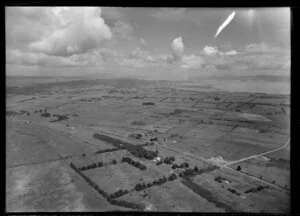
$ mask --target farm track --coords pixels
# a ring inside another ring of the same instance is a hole
[[[261,156],[275,152],[283,149],[287,148],[290,142],[290,137],[285,143],[284,145],[280,147],[273,150],[272,150],[262,153],[248,157],[240,159],[241,160],[232,161],[226,164],[228,166],[238,163],[248,160]]]

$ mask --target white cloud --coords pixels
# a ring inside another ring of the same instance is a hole
[[[202,66],[205,68],[209,66],[214,68],[219,71],[227,71],[229,72],[238,71],[241,73],[245,72],[249,73],[255,73],[259,71],[265,71],[272,70],[276,71],[284,70],[288,70],[289,68],[290,55],[286,52],[276,47],[262,43],[260,44],[251,44],[247,45],[239,50],[240,51],[232,50],[224,53],[218,50],[217,47],[212,47],[206,46],[201,53],[203,54],[203,62]]]
[[[111,38],[112,34],[110,29],[105,23],[103,18],[101,18],[101,9],[94,7],[71,7],[67,9],[57,8],[48,8],[47,13],[52,15],[54,20],[56,17],[60,22],[52,22],[51,30],[52,30],[48,36],[44,36],[41,40],[34,42],[29,45],[30,50],[36,52],[42,52],[50,55],[63,56],[69,56],[76,53],[86,52],[91,49],[97,48],[102,40]]]
[[[65,57],[55,56],[49,56],[43,53],[22,52],[18,50],[13,49],[9,49],[6,51],[6,55],[7,59],[6,62],[9,64],[24,65],[34,66],[34,65],[38,66],[51,67],[60,67],[71,66],[75,65],[75,62],[72,62],[69,58]]]
[[[237,53],[237,51],[235,50],[230,50],[232,51],[228,51],[223,54],[227,55],[236,55]]]
[[[145,39],[141,38],[140,41],[140,43],[146,46],[148,45],[148,43]]]
[[[184,45],[182,39],[182,37],[179,37],[174,39],[171,45],[173,57],[173,60],[177,61],[181,60],[184,50]]]
[[[219,53],[219,54],[222,53],[218,51],[217,47],[205,46],[202,52],[202,54],[209,55],[215,55]]]
[[[201,68],[201,67],[203,63],[203,59],[200,57],[195,55],[191,55],[189,56],[183,56],[182,61],[182,62],[181,68]]]

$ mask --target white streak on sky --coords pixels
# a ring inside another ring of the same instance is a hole
[[[235,11],[231,13],[228,17],[222,24],[218,29],[214,37],[215,39],[223,29],[231,22],[235,15]]]

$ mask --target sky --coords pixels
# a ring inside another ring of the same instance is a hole
[[[6,60],[6,75],[23,75],[50,76],[61,75],[66,76],[85,75],[101,73],[136,74],[142,76],[149,76],[161,74],[173,76],[190,73],[202,75],[290,75],[290,8],[141,8],[95,7],[5,7]],[[217,31],[227,18],[234,11],[234,17],[220,32],[215,38]]]

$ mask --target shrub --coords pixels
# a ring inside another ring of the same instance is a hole
[[[123,157],[122,160],[122,162],[126,162],[131,165],[135,167],[140,169],[141,170],[145,170],[147,167],[144,165],[138,162],[132,160],[131,158],[127,157]]]
[[[236,194],[236,195],[240,196],[240,192],[239,194],[235,189],[228,188],[227,190],[234,194]]]
[[[164,162],[161,160],[159,161],[158,162],[157,160],[156,165],[160,165]]]
[[[52,115],[50,113],[46,112],[44,113],[42,113],[41,116],[44,117],[50,117]]]
[[[177,178],[176,174],[172,173],[168,178],[168,181],[172,181],[176,179],[177,179]]]
[[[115,159],[112,161],[112,165],[113,163],[114,165],[118,163],[117,162]]]

